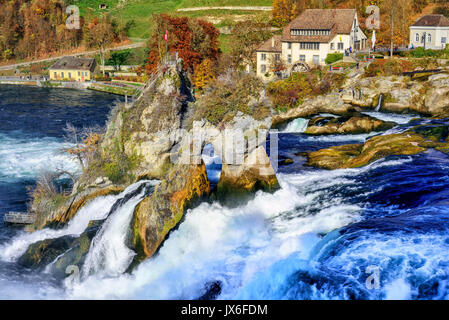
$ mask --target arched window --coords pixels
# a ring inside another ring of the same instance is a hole
[[[429,32],[428,37],[428,41],[430,44],[431,40],[431,35]]]
[[[415,38],[416,42],[419,42],[419,35],[420,34],[416,33],[416,37]]]

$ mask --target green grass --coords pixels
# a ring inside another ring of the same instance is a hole
[[[150,36],[152,19],[153,14],[167,13],[192,17],[219,17],[235,15],[253,15],[262,14],[262,12],[258,11],[218,10],[210,10],[191,12],[175,12],[178,8],[182,8],[206,6],[270,6],[273,0],[248,0],[244,2],[240,0],[131,0],[125,1],[123,7],[120,6],[121,1],[117,0],[65,0],[69,4],[75,4],[80,8],[82,17],[91,12],[97,16],[104,12],[110,13],[120,23],[124,24],[129,21],[134,20],[136,24],[130,31],[129,36],[132,40],[146,39]],[[105,10],[101,10],[97,7],[103,3],[109,7]],[[232,17],[227,19],[232,21]]]
[[[272,6],[272,0],[248,0],[244,1],[240,0],[182,0],[181,3],[180,8],[196,7],[211,6]]]
[[[220,34],[219,39],[220,44],[220,48],[223,53],[229,53],[231,48],[231,35],[224,34]]]

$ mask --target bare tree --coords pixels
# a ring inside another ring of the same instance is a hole
[[[64,140],[72,146],[62,148],[61,151],[65,153],[68,153],[76,159],[79,163],[83,171],[88,163],[93,157],[103,133],[103,129],[99,126],[87,127],[80,129],[77,128],[71,124],[67,123],[64,129]]]

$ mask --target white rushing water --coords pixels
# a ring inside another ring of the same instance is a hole
[[[124,274],[118,277],[104,277],[97,274],[74,286],[69,293],[70,298],[107,299],[121,298],[156,299],[195,299],[205,293],[205,284],[215,281],[220,281],[222,285],[221,299],[235,298],[259,273],[269,269],[275,263],[292,255],[306,259],[312,249],[321,239],[320,235],[361,220],[362,206],[345,203],[345,199],[337,196],[328,197],[327,190],[338,186],[357,189],[356,177],[365,171],[384,166],[397,165],[398,161],[379,161],[364,168],[328,171],[316,171],[278,176],[282,189],[273,194],[258,192],[255,199],[237,208],[224,207],[216,203],[204,203],[187,213],[184,221],[167,239],[156,256],[144,262],[131,274]]]
[[[308,127],[309,119],[299,118],[297,118],[288,123],[288,124],[283,132],[286,133],[300,133],[304,132],[307,128]]]
[[[95,274],[105,276],[117,276],[125,272],[131,263],[136,253],[127,247],[126,242],[129,235],[129,230],[134,211],[136,206],[145,197],[145,188],[137,195],[127,201],[114,211],[108,219],[103,225],[98,233],[93,239],[83,267],[83,275]],[[159,181],[154,180],[152,181],[142,181],[137,185],[146,184],[155,186]]]
[[[88,276],[67,288],[63,295],[58,289],[44,282],[31,285],[15,285],[10,282],[5,283],[5,288],[23,286],[27,298],[148,299],[196,299],[206,292],[205,284],[219,280],[222,289],[219,299],[252,298],[276,298],[286,277],[309,261],[314,248],[322,240],[322,235],[362,219],[363,204],[348,204],[344,196],[327,192],[333,188],[343,188],[357,191],[359,176],[371,170],[386,166],[393,166],[412,160],[406,158],[398,160],[381,160],[362,168],[327,171],[307,171],[296,174],[278,174],[281,189],[273,194],[258,192],[253,200],[236,208],[229,208],[216,203],[204,203],[187,213],[185,219],[178,229],[173,231],[155,256],[145,261],[131,274],[124,273],[135,254],[125,246],[130,223],[135,206],[142,199],[143,191],[127,200],[111,214],[92,243],[85,265]],[[76,215],[67,228],[59,231],[43,230],[39,238],[59,236],[63,234],[81,233],[92,219],[105,218],[113,204],[125,195],[136,190],[145,181],[131,186],[120,195],[100,198],[93,201]],[[28,239],[34,234],[20,236],[5,248],[0,248],[0,253],[9,252],[6,257],[10,262],[13,252],[23,251],[23,240],[27,240],[28,244],[37,238]],[[407,288],[396,293],[393,285],[385,288],[389,298],[407,297]],[[366,251],[362,243],[352,250],[347,250],[348,254],[362,254]]]
[[[57,230],[48,228],[31,233],[24,232],[14,238],[5,244],[0,245],[0,260],[11,262],[19,258],[27,249],[33,243],[47,239],[53,239],[68,235],[79,235],[85,231],[90,221],[95,220],[101,220],[106,218],[115,202],[124,197],[128,194],[136,190],[144,182],[140,182],[130,186],[120,194],[101,197],[96,198],[83,207],[67,225],[65,228]]]
[[[393,113],[377,112],[373,111],[375,112],[361,112],[364,114],[378,119],[384,121],[389,121],[394,122],[398,124],[406,124],[412,120],[414,118],[416,118],[416,116],[408,114],[397,114]]]
[[[68,154],[62,154],[59,150],[70,145],[55,138],[32,138],[24,136],[19,133],[11,134],[6,134],[0,133],[0,180],[4,180],[27,178],[36,178],[41,170],[47,170],[62,169],[74,173],[79,171],[79,164],[71,159]]]

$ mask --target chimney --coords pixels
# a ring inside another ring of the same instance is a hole
[[[271,40],[272,40],[272,46],[274,49],[275,45],[275,40],[273,36]]]

